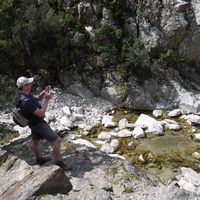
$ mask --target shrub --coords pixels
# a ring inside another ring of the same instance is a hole
[[[116,27],[108,25],[109,24],[104,24],[101,28],[94,30],[93,33],[94,34],[92,38],[92,46],[95,53],[99,54],[100,60],[103,63],[104,67],[109,67],[113,64],[112,61],[113,60],[117,61],[121,51],[122,32],[121,29],[117,29]]]
[[[147,51],[144,47],[143,43],[138,39],[137,38],[134,42],[129,40],[125,40],[123,41],[121,57],[121,61],[119,65],[117,67],[118,72],[125,77],[132,75],[136,75],[138,79],[141,83],[151,77],[152,73],[150,68],[149,67],[150,62],[150,58]]]

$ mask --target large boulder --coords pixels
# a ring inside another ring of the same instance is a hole
[[[55,165],[43,167],[35,166],[30,166],[24,161],[13,156],[5,162],[0,168],[0,176],[1,182],[0,193],[1,199],[15,199],[26,200],[32,196],[38,196],[44,194],[49,194],[56,195],[57,193],[66,194],[72,189],[72,185],[62,169]]]

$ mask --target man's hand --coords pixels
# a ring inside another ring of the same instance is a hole
[[[49,100],[48,101],[52,98],[51,93],[52,92],[48,92],[48,94],[46,91],[45,96],[45,100]]]
[[[52,98],[50,90],[51,88],[51,86],[47,86],[45,89],[45,98],[46,100],[50,100]]]
[[[51,86],[50,85],[46,87],[45,90],[45,94],[48,93],[50,93]]]
[[[45,115],[46,110],[48,105],[48,101],[52,98],[50,90],[50,88],[52,87],[48,86],[40,93],[40,100],[44,95],[45,99],[44,103],[41,109],[37,108],[35,112],[33,114],[37,115],[39,117],[44,117]]]

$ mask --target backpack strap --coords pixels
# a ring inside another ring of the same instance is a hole
[[[20,93],[17,98],[16,96],[16,107],[18,108],[20,104],[22,101],[26,101],[30,99],[23,97],[24,98],[20,98]]]
[[[17,87],[15,90],[15,104],[17,109],[19,106],[19,100],[20,94],[21,94],[19,89]]]

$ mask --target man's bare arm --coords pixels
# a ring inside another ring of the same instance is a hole
[[[34,98],[38,101],[39,101],[44,97],[45,93],[49,93],[50,91],[50,86],[48,86],[44,89],[46,90],[43,90],[43,91],[36,95],[34,95]]]
[[[43,105],[41,109],[38,108],[32,113],[38,116],[39,117],[44,117],[45,115],[46,110],[48,106],[48,103],[51,98],[51,93],[49,92],[45,92],[44,96],[45,94],[45,99]]]

